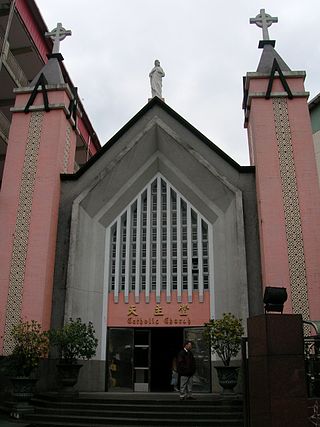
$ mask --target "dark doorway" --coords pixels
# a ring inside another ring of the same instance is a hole
[[[183,345],[183,328],[175,327],[177,328],[151,328],[151,375],[150,392],[168,392],[173,390],[173,388],[170,384],[172,371],[172,364],[173,360],[181,349]]]

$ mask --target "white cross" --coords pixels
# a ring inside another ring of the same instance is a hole
[[[261,9],[259,14],[254,18],[250,18],[250,24],[256,24],[258,27],[262,28],[263,36],[263,40],[269,40],[269,36],[268,29],[272,24],[272,23],[276,23],[278,22],[278,18],[265,13],[265,9]]]
[[[52,53],[52,54],[59,53],[60,41],[64,40],[66,37],[72,34],[72,32],[63,28],[61,23],[58,23],[56,28],[51,31],[52,32],[47,32],[45,33],[45,37],[50,37],[54,42]]]

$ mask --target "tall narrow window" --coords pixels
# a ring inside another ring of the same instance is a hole
[[[192,291],[205,290],[209,289],[209,251],[208,232],[209,224],[196,209],[161,176],[157,175],[129,205],[121,215],[110,225],[110,253],[109,276],[109,290],[113,292],[123,292],[134,291],[150,293],[160,289],[166,291],[168,296],[174,291],[190,292],[190,285]]]

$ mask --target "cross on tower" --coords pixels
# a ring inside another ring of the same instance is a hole
[[[259,27],[262,28],[263,36],[263,40],[270,40],[269,37],[268,28],[273,24],[271,23],[276,23],[278,22],[278,18],[265,13],[265,9],[261,9],[259,14],[254,18],[250,18],[250,24],[255,24]]]
[[[57,27],[50,32],[45,32],[45,37],[50,37],[54,42],[52,53],[52,54],[56,54],[59,53],[60,41],[64,40],[66,37],[72,34],[72,32],[63,28],[61,23],[57,23]]]

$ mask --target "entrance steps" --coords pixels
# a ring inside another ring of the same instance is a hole
[[[196,395],[198,400],[180,401],[176,394],[165,394],[161,395],[150,393],[137,397],[133,394],[125,394],[113,397],[110,392],[103,397],[99,394],[95,396],[93,392],[90,396],[81,394],[78,400],[63,399],[53,394],[38,395],[32,402],[35,408],[35,413],[26,415],[25,421],[30,423],[29,427],[56,427],[60,426],[69,427],[87,427],[120,426],[126,427],[133,426],[164,426],[168,427],[181,426],[204,427],[244,427],[242,400],[238,398],[232,398],[226,399],[212,395]]]

